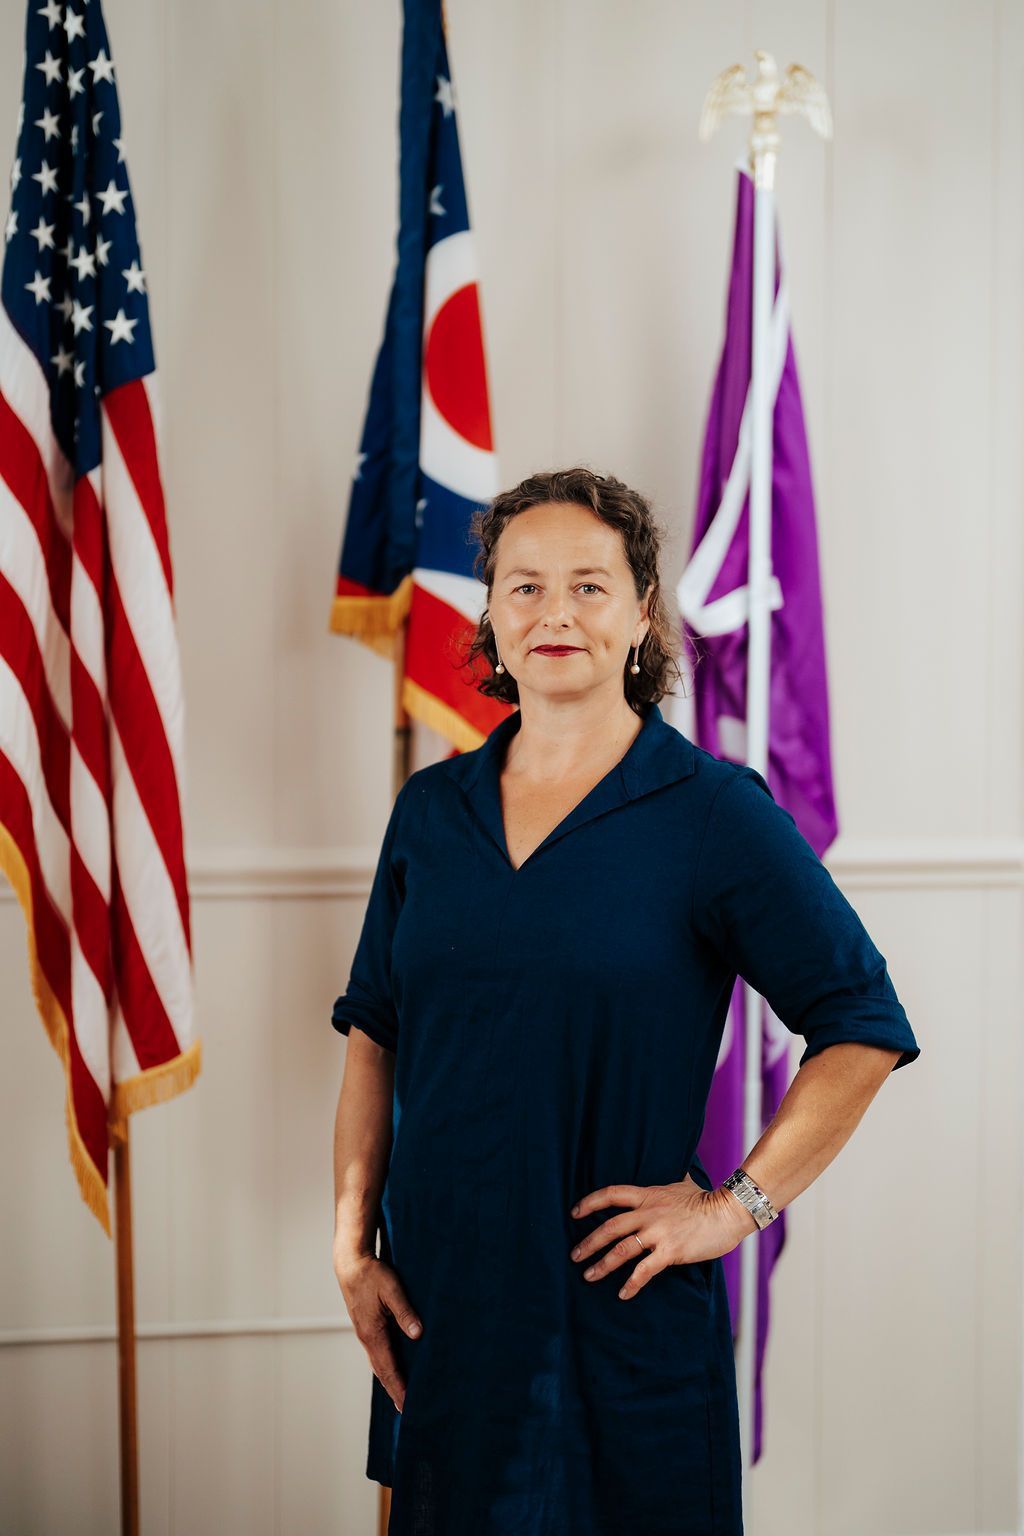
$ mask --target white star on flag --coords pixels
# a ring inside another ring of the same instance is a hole
[[[93,330],[92,324],[89,318],[95,306],[84,306],[75,298],[73,305],[72,322],[76,337],[82,329]]]
[[[51,168],[45,158],[41,164],[40,171],[33,174],[31,179],[39,182],[42,193],[56,192],[58,172],[56,168]]]
[[[112,82],[114,78],[112,61],[108,57],[105,50],[101,48],[100,52],[94,60],[89,61],[89,66],[93,73],[93,84],[101,80],[106,80]]]
[[[127,340],[130,344],[134,339],[132,332],[134,327],[138,323],[137,319],[128,319],[122,307],[113,320],[107,320],[102,323],[111,330],[111,345],[122,340]]]
[[[42,301],[49,301],[51,297],[50,290],[50,278],[36,271],[33,282],[24,285],[27,290],[33,293],[37,304]]]
[[[51,137],[60,137],[59,118],[46,107],[42,117],[35,121],[35,125],[43,130],[46,142],[50,141]]]
[[[97,197],[102,204],[104,214],[109,213],[111,206],[120,214],[124,214],[124,200],[127,195],[127,190],[118,189],[115,182],[111,178],[105,191],[97,192]]]
[[[46,224],[41,216],[38,223],[29,233],[37,240],[37,244],[40,251],[45,248],[54,249],[53,233],[55,226],[51,224]]]
[[[77,272],[80,281],[86,276],[95,276],[95,263],[93,255],[82,247],[71,264]]]
[[[54,59],[48,49],[43,61],[35,66],[46,75],[46,83],[50,84],[61,78],[61,63],[59,59]]]

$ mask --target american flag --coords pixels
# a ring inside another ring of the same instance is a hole
[[[154,358],[146,286],[127,171],[114,69],[99,0],[31,2],[28,9],[24,77],[0,287],[0,864],[24,909],[32,989],[47,1032],[65,1068],[69,1150],[83,1198],[109,1234],[108,1157],[110,1131],[131,1111],[178,1093],[198,1075],[201,1044],[194,1034],[190,918],[183,840],[183,705],[170,554],[157,447]]]

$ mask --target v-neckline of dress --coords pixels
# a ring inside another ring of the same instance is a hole
[[[501,800],[500,775],[505,759],[506,744],[521,724],[518,708],[511,711],[494,725],[479,747],[442,760],[442,771],[453,779],[463,794],[467,808],[491,839],[511,879],[531,873],[541,854],[566,835],[610,811],[692,774],[696,767],[696,749],[691,741],[664,717],[657,702],[648,705],[642,725],[623,757],[556,825],[518,866],[513,865],[507,846]]]
[[[517,723],[515,731],[509,730],[495,755],[495,775],[498,809],[498,818],[501,834],[500,845],[512,874],[517,874],[551,841],[560,833],[566,823],[585,807],[592,796],[598,792],[610,777],[618,776],[622,763],[629,757],[646,726],[648,717],[642,718],[641,725],[623,754],[607,771],[565,814],[534,847],[518,865],[513,864],[509,849],[506,823],[502,798],[502,775],[506,764],[509,746],[521,726],[521,718],[517,711],[515,718]]]

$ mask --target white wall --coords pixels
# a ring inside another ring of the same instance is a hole
[[[688,550],[701,430],[720,336],[741,125],[700,146],[695,129],[705,90],[717,71],[762,46],[821,75],[835,110],[834,146],[785,121],[779,210],[817,490],[842,837],[828,861],[884,951],[923,1047],[921,1061],[888,1082],[848,1147],[791,1209],[776,1285],[766,1391],[766,1449],[746,1512],[750,1536],[908,1536],[1021,1530],[1023,622],[1021,421],[1024,414],[1024,6],[1006,0],[799,0],[761,5],[690,0],[446,0],[464,158],[479,255],[495,428],[504,479],[580,458],[648,489],[678,534],[665,576],[673,589]],[[204,1072],[192,1092],[133,1120],[143,1530],[372,1536],[378,1490],[363,1477],[370,1370],[346,1320],[330,1267],[332,1118],[345,1047],[328,1018],[344,981],[390,800],[391,668],[326,626],[347,489],[392,270],[399,5],[310,0],[106,0],[161,373],[164,461],[186,682],[189,844]],[[31,1006],[19,910],[0,900],[6,1050],[0,1088],[0,1531],[88,1536],[116,1529],[117,1460],[112,1248],[80,1201],[66,1159],[59,1069]],[[10,164],[21,79],[22,5],[10,0],[0,11],[0,163]]]

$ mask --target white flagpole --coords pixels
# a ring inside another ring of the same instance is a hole
[[[775,194],[774,189],[775,147],[755,130],[750,147],[755,192],[751,380],[752,426],[749,520],[747,698],[747,763],[767,777],[771,623],[770,610],[773,437],[775,396],[772,386],[768,336],[774,285]],[[757,1289],[759,1251],[755,1239],[743,1242],[740,1249],[740,1328],[737,1369],[740,1386],[742,1463],[748,1475],[753,1457],[758,1302]],[[747,982],[743,983],[745,1032],[743,1116],[743,1148],[753,1148],[763,1129],[762,998]]]
[[[753,80],[739,64],[723,72],[713,84],[702,113],[699,137],[707,140],[726,111],[754,115],[748,158],[755,191],[753,275],[748,569],[746,615],[748,630],[746,719],[746,761],[766,778],[768,764],[771,613],[779,604],[778,584],[772,574],[772,458],[775,402],[781,369],[774,360],[771,333],[775,278],[775,170],[780,140],[775,120],[780,112],[803,112],[824,137],[832,132],[826,97],[814,78],[799,66],[791,65],[781,83],[772,55],[759,51]],[[747,1504],[753,1455],[758,1313],[757,1287],[759,1252],[755,1233],[740,1246],[740,1300],[736,1366],[744,1482],[743,1501]],[[750,984],[744,981],[744,1034],[743,1147],[749,1152],[763,1131],[763,1093],[762,998]]]

